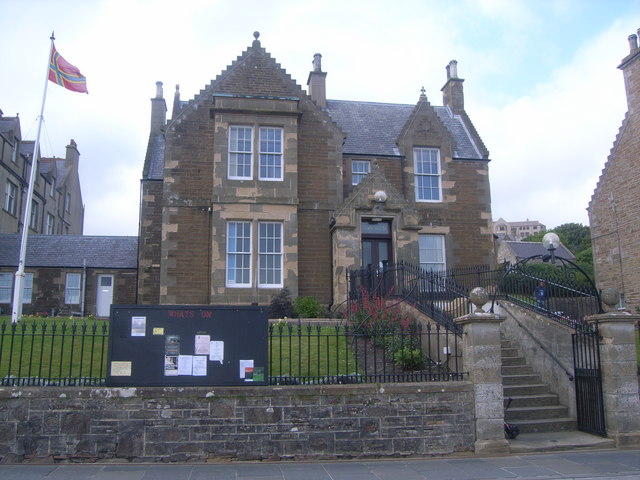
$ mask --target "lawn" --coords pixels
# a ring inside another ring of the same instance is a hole
[[[357,374],[356,359],[351,347],[351,337],[344,336],[344,328],[307,326],[300,327],[280,324],[272,326],[269,345],[269,353],[270,377],[277,377],[319,378],[342,375]]]
[[[16,325],[12,325],[10,317],[0,317],[0,378],[4,384],[11,384],[13,378],[23,378],[28,383],[36,382],[36,379],[44,379],[44,383],[76,382],[91,383],[106,376],[106,362],[108,343],[108,321],[64,318],[25,318]]]

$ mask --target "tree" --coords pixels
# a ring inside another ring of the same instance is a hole
[[[560,240],[575,256],[575,263],[587,273],[593,281],[594,275],[591,243],[590,228],[578,223],[566,223],[546,232],[539,232],[524,239],[522,241],[533,242],[541,242],[543,237],[546,233],[553,232],[559,236]]]

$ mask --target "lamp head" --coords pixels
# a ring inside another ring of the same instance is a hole
[[[558,235],[553,232],[549,232],[544,235],[542,239],[542,243],[543,247],[547,250],[555,250],[559,247],[560,243],[560,239],[559,239]]]

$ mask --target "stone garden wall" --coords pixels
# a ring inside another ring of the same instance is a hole
[[[462,381],[402,384],[257,387],[124,388],[60,387],[0,387],[0,461],[4,463],[41,462],[147,461],[152,462],[244,460],[280,460],[364,458],[440,454],[474,451],[474,396],[472,383]]]

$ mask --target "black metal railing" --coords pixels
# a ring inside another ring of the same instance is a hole
[[[429,325],[425,328],[415,324],[405,325],[343,325],[329,326],[292,324],[282,322],[269,326],[269,383],[275,385],[412,382],[461,380],[463,376],[456,338],[443,327]]]
[[[401,261],[396,264],[384,264],[381,268],[371,266],[347,271],[347,277],[349,310],[354,310],[353,305],[361,302],[366,295],[405,301],[429,317],[437,323],[457,335],[461,335],[461,327],[454,322],[455,318],[471,313],[469,293],[474,287],[482,287],[493,293],[503,270],[492,270],[486,265],[463,267],[439,272],[427,271],[423,268]]]
[[[495,293],[495,299],[504,299],[552,319],[556,322],[577,329],[591,329],[586,322],[586,317],[602,312],[600,297],[598,292],[590,277],[574,263],[569,260],[556,256],[556,264],[543,263],[541,255],[525,259],[513,265],[507,265],[502,276],[497,285]]]
[[[104,321],[82,322],[64,319],[59,320],[43,319],[24,319],[15,324],[5,321],[0,324],[0,386],[47,385],[104,385],[106,373],[106,365],[108,341],[108,322]]]

